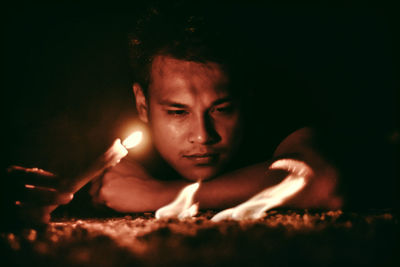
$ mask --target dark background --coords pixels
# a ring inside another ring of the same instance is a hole
[[[253,140],[265,139],[266,134],[283,137],[298,127],[305,125],[318,125],[325,130],[333,161],[340,166],[345,178],[345,190],[353,196],[353,202],[371,207],[385,199],[384,206],[392,206],[397,190],[397,162],[394,153],[399,145],[399,130],[395,116],[398,103],[399,74],[399,29],[395,22],[396,13],[394,7],[370,6],[351,6],[339,7],[312,5],[267,6],[253,3],[238,5],[242,12],[236,19],[248,28],[246,37],[238,34],[238,38],[248,38],[249,57],[254,58],[252,81],[260,85],[254,101],[256,124]],[[126,127],[136,120],[128,64],[128,40],[126,35],[132,28],[137,17],[144,13],[145,4],[135,3],[128,7],[87,7],[76,5],[24,5],[6,7],[2,13],[2,59],[3,67],[2,102],[3,168],[11,164],[48,169],[62,175],[75,175],[110,145],[113,139],[124,135]]]

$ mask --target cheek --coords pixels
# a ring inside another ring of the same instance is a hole
[[[184,138],[185,132],[185,126],[170,119],[166,116],[162,116],[162,114],[155,113],[151,119],[151,123],[152,133],[155,144],[159,150],[163,151],[168,150],[171,152],[179,148],[178,144],[182,144]]]
[[[230,143],[235,142],[238,137],[240,137],[240,135],[241,123],[238,115],[228,119],[223,119],[216,121],[215,127],[216,126],[217,131],[221,137],[224,143]]]

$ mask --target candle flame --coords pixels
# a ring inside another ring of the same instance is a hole
[[[125,148],[129,149],[134,147],[138,145],[142,140],[143,135],[142,131],[135,131],[125,139],[122,143]]]
[[[274,186],[265,189],[251,198],[247,201],[233,208],[227,209],[215,215],[211,220],[215,222],[226,220],[253,220],[261,218],[264,216],[266,211],[281,204],[286,200],[301,190],[305,186],[308,179],[313,173],[310,167],[305,163],[301,161],[292,159],[281,159],[274,162],[268,169],[283,169],[289,172],[289,175],[280,183]]]
[[[175,218],[182,219],[192,217],[196,215],[198,211],[198,203],[193,204],[194,193],[195,194],[199,188],[201,182],[197,182],[189,185],[182,189],[175,200],[169,204],[161,208],[156,211],[155,216],[157,219],[166,218]]]

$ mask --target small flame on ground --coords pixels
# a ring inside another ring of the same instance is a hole
[[[283,169],[289,172],[289,175],[280,183],[274,186],[265,189],[251,198],[247,201],[233,208],[227,209],[215,215],[211,220],[215,222],[226,220],[255,220],[264,217],[266,211],[281,204],[290,197],[301,190],[306,184],[307,178],[313,174],[313,173],[310,167],[305,163],[301,161],[292,159],[282,159],[274,162],[268,169]]]
[[[138,145],[142,140],[143,135],[142,131],[135,131],[125,139],[122,143],[125,148],[129,149],[134,147]]]
[[[155,216],[157,219],[166,218],[175,218],[182,219],[191,217],[195,216],[198,212],[198,203],[193,204],[194,193],[195,194],[199,188],[201,182],[197,182],[189,185],[182,189],[175,200],[169,204],[161,208],[156,211]]]

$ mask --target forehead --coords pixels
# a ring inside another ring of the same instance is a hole
[[[229,95],[227,88],[228,82],[228,78],[226,73],[220,64],[213,62],[205,62],[205,63],[190,61],[176,59],[168,56],[156,56],[153,61],[151,72],[151,81],[149,91],[151,98],[163,99],[164,98],[192,98],[201,97],[212,98],[225,97]]]

